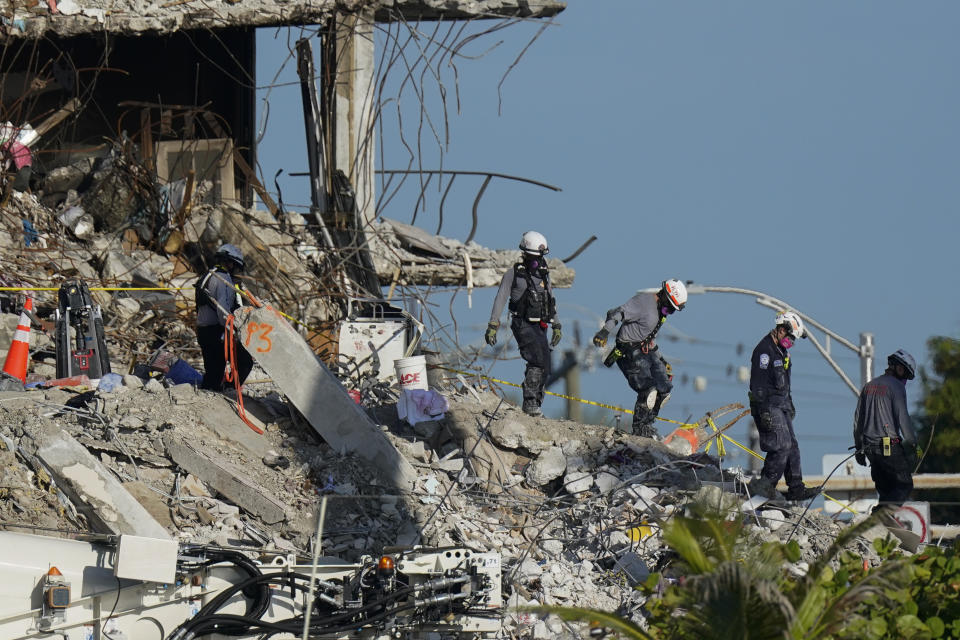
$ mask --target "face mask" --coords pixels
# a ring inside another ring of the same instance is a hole
[[[779,343],[784,349],[790,349],[794,344],[793,340],[788,336],[784,336]]]
[[[675,311],[672,307],[662,306],[660,310],[661,315],[665,316],[670,315]]]
[[[540,265],[538,260],[534,259],[528,261],[529,268],[533,270],[534,270],[538,269]]]

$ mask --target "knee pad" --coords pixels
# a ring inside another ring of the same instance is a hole
[[[658,394],[656,389],[650,389],[649,391],[641,394],[641,398],[643,399],[643,403],[648,410],[652,410],[656,404]]]
[[[672,395],[668,392],[659,396],[659,408],[661,408],[666,405],[671,396]]]

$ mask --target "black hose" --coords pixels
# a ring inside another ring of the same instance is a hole
[[[822,489],[839,467],[845,463],[851,458],[855,456],[857,452],[855,452],[842,460],[835,466],[818,487],[818,493],[810,499],[800,517],[795,524],[787,540],[789,543],[807,512],[815,499],[819,496]]]

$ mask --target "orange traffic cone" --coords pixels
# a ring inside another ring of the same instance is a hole
[[[32,298],[27,297],[26,302],[4,364],[3,373],[25,383],[29,354],[30,328],[30,319],[27,312],[33,312]]]
[[[697,451],[700,445],[701,429],[688,429],[680,427],[666,437],[663,442],[670,449],[681,455],[691,455]]]

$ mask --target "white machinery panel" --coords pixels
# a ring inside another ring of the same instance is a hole
[[[357,364],[356,372],[350,371],[351,378],[356,373],[370,372],[378,357],[380,364],[378,380],[391,381],[396,378],[394,363],[397,359],[404,358],[408,343],[407,336],[409,324],[403,321],[371,320],[346,321],[341,323],[339,337],[339,354],[348,358],[341,358],[341,362]]]
[[[160,583],[173,583],[176,576],[176,568],[179,546],[176,541],[129,535],[121,535],[113,574],[118,578],[122,578],[155,582]]]

